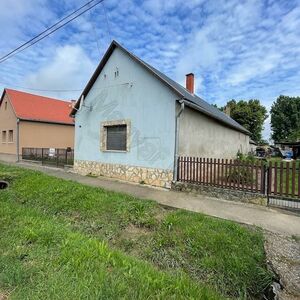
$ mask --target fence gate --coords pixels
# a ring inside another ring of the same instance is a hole
[[[228,159],[218,159],[191,157],[179,157],[177,164],[177,181],[195,184],[205,185],[228,189],[232,189],[247,192],[258,193],[267,197],[269,205],[292,208],[295,209],[300,209],[300,171],[299,162],[287,162],[275,163],[263,161],[256,161],[252,162]]]
[[[268,198],[268,202],[270,205],[289,208],[296,209],[300,209],[300,170],[299,161],[282,161],[280,162],[269,162],[268,171],[268,188],[267,192]]]

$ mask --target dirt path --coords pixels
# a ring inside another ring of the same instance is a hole
[[[300,299],[300,239],[296,237],[289,237],[269,232],[265,232],[265,249],[268,263],[274,273],[278,276],[280,284],[283,289],[278,293],[279,299],[286,300]]]

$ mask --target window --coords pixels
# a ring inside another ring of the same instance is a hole
[[[2,131],[2,143],[6,143],[6,131]]]
[[[13,142],[13,130],[9,130],[8,135],[8,142],[11,143]]]
[[[5,110],[7,110],[7,100],[5,103]]]
[[[100,151],[114,151],[129,152],[130,146],[131,120],[119,120],[107,121],[100,123]]]
[[[106,126],[106,150],[126,151],[127,147],[126,146],[126,139],[127,141],[126,135],[127,129],[127,125],[115,125],[113,126]]]

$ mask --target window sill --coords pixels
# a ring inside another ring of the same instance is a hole
[[[123,150],[102,150],[102,152],[106,152],[117,153],[126,153],[129,151]]]

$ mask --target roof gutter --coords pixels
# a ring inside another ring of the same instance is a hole
[[[178,173],[178,160],[179,154],[178,156],[179,142],[179,119],[184,110],[185,106],[183,99],[180,99],[178,100],[181,105],[180,109],[176,116],[175,125],[175,141],[174,160],[173,177],[173,181],[177,181]]]

